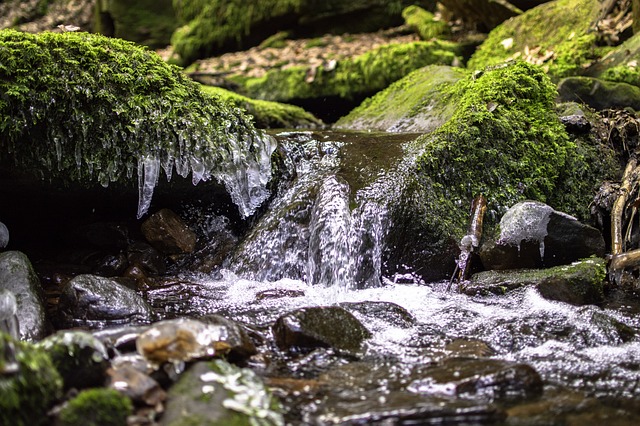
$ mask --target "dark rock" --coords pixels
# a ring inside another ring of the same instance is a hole
[[[143,373],[133,366],[128,364],[124,364],[112,368],[108,370],[109,382],[110,387],[122,393],[137,403],[143,403],[150,406],[156,406],[166,399],[166,393],[159,384],[159,383],[148,375]]]
[[[198,362],[188,369],[169,390],[165,412],[160,421],[161,425],[168,426],[188,424],[200,425],[253,424],[278,425],[284,423],[278,404],[264,385],[252,370],[238,368],[222,360],[218,360],[211,362]]]
[[[444,349],[449,352],[455,357],[478,358],[488,357],[495,354],[495,352],[486,342],[475,339],[456,339],[446,344]]]
[[[367,301],[363,302],[344,302],[339,305],[351,312],[356,312],[372,319],[380,319],[396,327],[406,328],[414,326],[416,324],[416,320],[414,316],[404,308],[394,303],[379,301]]]
[[[559,100],[565,102],[573,101],[582,102],[597,110],[632,107],[635,111],[640,109],[640,88],[631,84],[620,82],[612,82],[590,77],[579,76],[577,77],[569,77],[562,80],[558,85]]]
[[[133,242],[128,248],[127,259],[131,265],[135,265],[153,275],[164,274],[166,271],[166,261],[163,255],[149,244],[142,242]]]
[[[184,222],[178,215],[171,210],[167,209],[162,209],[149,217],[141,226],[142,232],[146,239],[153,247],[162,252],[168,254],[176,254],[189,253],[193,252],[196,244],[196,235]]]
[[[59,303],[60,317],[63,327],[80,326],[101,326],[128,323],[146,322],[150,320],[152,312],[150,306],[134,291],[110,279],[91,275],[79,275],[68,282],[63,288]]]
[[[568,132],[575,133],[588,133],[591,129],[591,124],[587,118],[582,114],[575,114],[571,115],[567,115],[559,117],[563,125],[564,125]]]
[[[106,377],[105,373],[109,365],[109,357],[105,345],[99,340],[89,333],[81,331],[59,331],[59,332],[42,340],[38,345],[46,351],[51,357],[53,364],[63,378],[65,389],[80,389],[103,386]]]
[[[509,291],[525,286],[535,286],[543,297],[576,305],[592,304],[602,302],[604,298],[604,282],[606,275],[606,263],[604,259],[592,258],[564,266],[559,266],[547,269],[536,270],[530,269],[506,271],[488,271],[475,274],[469,281],[461,283],[460,289],[464,294],[473,295],[503,294]]]
[[[122,253],[117,254],[113,255],[112,254],[106,255],[99,260],[94,268],[95,274],[106,277],[112,277],[121,275],[127,268],[128,262],[127,257]]]
[[[238,323],[219,315],[212,314],[206,316],[200,317],[199,320],[207,324],[222,327],[226,330],[222,342],[226,343],[229,347],[227,358],[230,361],[235,363],[243,361],[258,352],[247,331]]]
[[[302,297],[306,294],[302,290],[282,289],[269,289],[256,293],[256,300],[277,299],[287,297]]]
[[[0,290],[8,290],[16,296],[17,306],[17,314],[20,336],[24,340],[38,340],[44,338],[46,331],[46,319],[41,286],[38,278],[29,260],[25,254],[15,251],[0,252]]]
[[[350,313],[342,307],[310,307],[296,310],[279,317],[273,327],[276,343],[280,349],[295,352],[307,352],[317,348],[333,348],[337,350],[355,353],[361,351],[364,340],[370,337],[371,333]]]
[[[488,242],[481,247],[480,256],[485,269],[490,270],[498,270],[543,267],[549,267],[567,264],[593,255],[603,257],[605,250],[605,243],[600,231],[590,226],[581,223],[573,217],[554,210],[546,204],[534,201],[525,201],[515,205],[505,213],[500,222],[500,234],[497,240]]]
[[[127,247],[130,239],[128,227],[124,223],[108,222],[96,222],[82,227],[76,231],[81,239],[91,245],[99,248],[108,249],[123,249]]]
[[[9,233],[8,229],[4,223],[0,222],[0,249],[6,248],[9,242]]]

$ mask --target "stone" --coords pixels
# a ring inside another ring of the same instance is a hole
[[[228,319],[220,315],[213,314],[199,317],[199,320],[207,324],[225,328],[223,342],[229,346],[227,357],[228,360],[235,363],[244,362],[251,356],[257,354],[256,346],[243,326],[236,322]]]
[[[197,239],[196,235],[174,211],[165,208],[160,210],[152,215],[144,221],[141,227],[142,232],[148,242],[155,248],[165,254],[177,254],[190,253],[194,251]]]
[[[487,271],[478,273],[472,276],[470,280],[460,284],[460,291],[469,295],[484,295],[495,294],[500,295],[525,286],[535,286],[542,296],[548,299],[560,301],[576,305],[580,305],[600,303],[604,300],[604,283],[606,276],[606,260],[599,258],[590,258],[570,265],[566,265],[545,269],[526,269],[506,271]]]
[[[9,240],[9,231],[5,224],[1,222],[0,223],[0,249],[6,248],[8,246]]]
[[[41,284],[29,260],[25,254],[17,251],[0,252],[0,290],[7,290],[13,293],[17,302],[17,316],[19,327],[20,339],[33,341],[42,339],[45,335],[47,330],[47,323],[43,299]]]
[[[13,292],[5,289],[0,289],[0,332],[6,334],[15,339],[19,339],[19,327],[17,313],[17,301]]]
[[[166,399],[166,393],[159,384],[158,382],[148,375],[140,371],[132,365],[128,364],[123,364],[109,369],[107,373],[109,377],[109,387],[129,397],[133,402],[140,403],[155,407]]]
[[[60,411],[57,424],[61,426],[81,426],[86,425],[119,426],[127,424],[127,417],[133,413],[133,405],[130,399],[121,393],[112,389],[104,388],[95,388],[82,391],[74,398],[69,401]]]
[[[160,421],[161,426],[176,426],[190,424],[206,426],[223,425],[247,425],[258,424],[266,426],[285,425],[279,405],[260,379],[252,370],[239,368],[221,360],[210,362],[198,362],[189,368],[169,390],[165,411]]]
[[[63,287],[59,302],[60,320],[64,327],[83,326],[103,327],[109,325],[145,323],[153,317],[151,308],[144,299],[133,290],[120,284],[112,279],[86,274],[74,277]]]
[[[569,264],[592,255],[602,257],[605,252],[605,242],[599,230],[580,222],[572,216],[556,211],[546,204],[534,201],[526,201],[515,204],[502,216],[500,223],[500,234],[497,239],[486,242],[481,247],[479,254],[485,270],[503,270],[527,268],[550,267]]]
[[[318,348],[331,348],[349,353],[357,353],[362,350],[364,341],[372,335],[353,315],[343,308],[339,307],[309,307],[299,309],[288,313],[278,318],[273,326],[273,330],[276,343],[281,350],[292,352],[308,352]]]
[[[582,102],[597,110],[624,108],[630,107],[636,110],[640,110],[640,87],[624,82],[615,82],[607,81],[592,77],[580,76],[568,77],[562,80],[558,84],[558,91],[559,101],[564,102]]]
[[[395,327],[405,328],[409,328],[416,325],[416,319],[411,313],[401,306],[391,302],[375,301],[367,301],[363,302],[344,302],[339,305],[351,312],[355,312],[368,318],[382,320]]]
[[[131,266],[136,266],[151,275],[155,275],[164,274],[166,271],[166,261],[164,256],[160,252],[150,245],[141,241],[133,242],[128,248],[127,253],[127,260]]]
[[[49,354],[54,366],[63,378],[65,391],[74,388],[78,390],[91,387],[99,387],[103,385],[106,377],[105,373],[109,365],[109,357],[106,346],[99,340],[89,333],[82,331],[63,330],[46,338],[37,344]]]

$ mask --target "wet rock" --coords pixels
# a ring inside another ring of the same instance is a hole
[[[107,278],[90,275],[79,275],[68,282],[63,288],[59,303],[60,319],[64,327],[83,326],[100,326],[146,322],[150,320],[152,313],[150,306],[133,290]]]
[[[160,252],[150,245],[146,243],[138,241],[133,243],[128,247],[127,258],[130,264],[137,266],[150,274],[155,275],[164,274],[166,271],[166,261],[164,256]]]
[[[136,342],[137,351],[152,363],[159,364],[167,362],[189,361],[194,359],[224,355],[229,353],[232,347],[229,341],[233,343],[237,352],[243,353],[250,348],[242,347],[243,342],[238,331],[232,329],[230,325],[209,324],[198,320],[183,318],[179,319],[162,321],[154,324],[148,329],[137,337]],[[233,334],[229,340],[230,332]],[[215,316],[212,322],[216,321]]]
[[[133,405],[128,397],[112,389],[96,388],[82,391],[74,398],[67,403],[60,411],[57,424],[61,426],[71,426],[92,425],[113,426],[126,425],[128,416],[133,413]]]
[[[46,338],[37,344],[50,355],[54,366],[62,376],[65,390],[73,388],[80,389],[103,386],[105,379],[105,373],[109,365],[109,357],[105,345],[91,334],[83,331],[61,331]]]
[[[229,346],[227,357],[228,360],[235,363],[242,362],[251,356],[257,353],[256,347],[246,330],[238,323],[219,315],[211,314],[198,319],[206,324],[225,328],[222,341]]]
[[[149,329],[150,326],[146,325],[140,326],[131,326],[127,325],[120,327],[110,327],[110,328],[93,332],[93,335],[107,346],[110,350],[112,349],[119,353],[136,352],[136,338],[145,331]]]
[[[573,101],[584,103],[595,109],[599,110],[630,107],[636,110],[640,109],[640,88],[634,85],[622,82],[611,82],[592,77],[579,76],[564,78],[558,85],[559,99],[564,102]]]
[[[343,308],[337,307],[310,307],[296,310],[288,313],[278,318],[273,326],[273,330],[276,343],[280,349],[292,352],[307,352],[317,348],[333,348],[337,350],[356,353],[361,350],[365,339],[369,338],[371,334],[353,315]]]
[[[575,305],[592,304],[602,302],[604,298],[604,282],[606,275],[606,263],[604,259],[596,258],[591,258],[569,265],[537,270],[487,271],[476,274],[468,281],[460,284],[460,292],[470,295],[504,294],[509,291],[525,286],[535,286],[544,298],[561,301]]]
[[[266,426],[285,424],[277,402],[252,370],[239,368],[221,360],[210,362],[198,362],[188,369],[169,390],[165,412],[160,421],[162,426],[175,426],[187,424],[211,425],[236,424],[242,425],[258,423]]]
[[[155,248],[165,254],[175,254],[190,253],[194,251],[197,239],[195,234],[176,213],[171,210],[165,208],[160,210],[152,215],[142,223],[141,229],[143,234],[149,243]]]
[[[1,222],[0,223],[0,249],[6,248],[9,242],[9,231],[5,224]]]
[[[97,222],[82,227],[76,231],[80,238],[84,241],[93,246],[104,249],[115,249],[119,250],[127,247],[130,239],[129,234],[129,230],[126,224],[114,222]]]
[[[150,406],[155,407],[162,403],[166,398],[166,393],[157,381],[133,366],[128,364],[124,364],[108,370],[109,382],[109,387],[116,390],[130,398],[134,403],[142,403]]]
[[[117,254],[113,255],[112,254],[106,255],[99,260],[94,268],[95,274],[106,277],[112,277],[121,275],[127,268],[128,264],[127,257],[122,253]]]
[[[542,393],[543,382],[539,374],[529,365],[497,360],[481,359],[452,358],[444,361],[439,365],[425,370],[421,372],[422,377],[411,382],[408,386],[409,390],[418,394],[441,396],[456,396],[487,401],[499,401],[503,402],[520,400],[538,396]]]
[[[488,357],[495,354],[495,352],[486,342],[475,339],[456,339],[445,345],[444,349],[450,352],[455,357],[478,358]]]
[[[8,290],[14,294],[17,302],[17,315],[21,340],[38,340],[44,337],[46,330],[46,319],[40,282],[29,260],[25,254],[17,251],[0,252],[0,290]]]
[[[305,294],[303,290],[283,289],[269,289],[256,293],[256,300],[261,301],[259,300],[276,299],[288,297],[303,297]]]
[[[53,365],[49,356],[43,349],[28,343],[15,340],[0,332],[0,425],[36,425],[41,424],[49,408],[62,394],[63,383],[59,374]],[[7,371],[7,365],[17,363],[14,369]],[[7,358],[7,354],[14,354],[14,359]]]
[[[17,301],[13,292],[5,289],[0,289],[0,332],[6,334],[15,339],[19,339],[19,327],[17,313]]]
[[[367,317],[374,319],[380,319],[396,327],[406,328],[411,327],[416,324],[416,320],[414,316],[404,308],[394,303],[378,301],[368,301],[364,302],[344,302],[339,305],[351,312],[356,312]]]
[[[593,255],[604,257],[605,245],[601,232],[593,227],[581,223],[573,217],[555,210],[543,203],[532,201],[524,201],[513,206],[504,214],[500,222],[500,234],[497,240],[483,244],[480,251],[480,257],[486,270],[498,270],[556,266],[570,263]]]

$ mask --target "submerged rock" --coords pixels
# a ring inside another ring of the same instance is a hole
[[[361,351],[365,340],[372,335],[353,315],[343,308],[337,307],[310,307],[296,310],[282,316],[277,319],[273,327],[274,336],[277,344],[280,349],[292,352],[308,352],[317,348],[330,348],[355,354]]]
[[[379,301],[366,301],[364,302],[344,302],[339,305],[347,310],[358,313],[368,318],[376,319],[380,319],[395,327],[406,328],[414,326],[418,320],[408,311],[404,308],[394,303]]]
[[[15,251],[0,252],[0,290],[8,290],[14,294],[17,302],[17,308],[16,312],[19,328],[20,338],[26,340],[41,340],[45,335],[47,325],[41,284],[29,260],[25,254]]]
[[[575,218],[566,214],[556,211],[546,204],[533,201],[525,201],[516,204],[505,213],[500,222],[500,233],[496,240],[484,244],[480,251],[480,258],[486,270],[498,270],[545,267],[569,264],[583,258],[594,256],[603,257],[605,252],[605,242],[599,230],[581,223]]]
[[[606,263],[604,259],[593,258],[571,264],[567,266],[559,266],[547,269],[533,270],[498,271],[488,271],[475,274],[469,281],[461,283],[460,288],[463,293],[470,295],[504,294],[509,291],[525,286],[535,286],[543,297],[576,305],[593,304],[604,301],[604,281],[606,277]]]
[[[107,278],[90,275],[79,275],[68,282],[63,288],[59,303],[60,320],[63,327],[86,326],[102,328],[107,325],[114,325],[126,323],[142,323],[147,322],[151,319],[152,313],[150,306],[133,290]]]
[[[196,424],[205,426],[222,425],[247,425],[259,424],[267,426],[275,426],[284,424],[279,405],[259,378],[250,369],[241,369],[221,360],[210,362],[199,362],[190,367],[169,390],[165,412],[159,422],[164,426],[177,426],[187,424]]]
[[[190,253],[194,251],[197,239],[196,235],[184,222],[176,213],[169,209],[162,209],[152,215],[142,223],[141,228],[143,234],[149,243],[153,245],[158,250],[167,254],[175,254]]]

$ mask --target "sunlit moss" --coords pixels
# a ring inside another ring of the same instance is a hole
[[[125,426],[127,423],[127,418],[133,411],[133,404],[129,398],[112,389],[100,388],[95,388],[82,391],[61,410],[58,424],[61,426]]]

